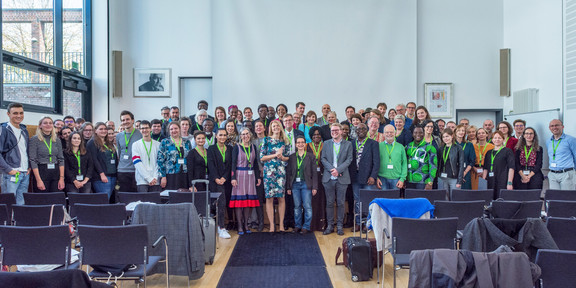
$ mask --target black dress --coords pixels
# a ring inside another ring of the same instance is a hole
[[[514,153],[508,148],[504,147],[497,153],[497,151],[493,149],[488,151],[486,154],[484,163],[483,168],[488,171],[487,184],[487,189],[494,189],[493,199],[497,199],[501,189],[506,189],[508,180],[508,172],[510,168],[515,169]],[[495,155],[493,165],[493,170],[494,176],[490,177],[492,158],[493,153]]]
[[[205,152],[206,160],[198,151],[197,149],[192,149],[187,156],[187,163],[188,183],[191,183],[192,180],[208,180],[208,174],[207,155],[208,151],[206,149]],[[203,184],[199,184],[196,188],[198,192],[199,191],[206,191],[207,187]]]
[[[514,189],[542,189],[543,187],[544,176],[542,172],[543,154],[542,147],[538,145],[538,149],[533,149],[532,153],[527,146],[527,151],[529,155],[528,163],[527,164],[524,148],[516,149],[515,156],[515,164],[516,168],[514,180]],[[532,171],[536,174],[533,175],[528,183],[522,183],[521,178],[518,172],[521,171],[525,171],[527,170]]]

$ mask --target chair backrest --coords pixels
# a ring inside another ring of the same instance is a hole
[[[567,218],[572,217],[576,217],[576,201],[554,200],[547,201],[547,217],[565,217]]]
[[[576,265],[576,251],[568,251],[544,249],[539,249],[534,262],[541,268],[540,283],[542,288],[553,287],[574,287],[574,283],[576,283],[576,273],[574,273],[574,268]]]
[[[484,200],[477,200],[475,201],[435,201],[434,206],[435,204],[434,216],[437,218],[443,218],[458,217],[458,230],[463,230],[466,225],[472,220],[479,217],[483,217],[485,204]]]
[[[106,193],[68,193],[68,203],[70,207],[71,207],[76,204],[109,204],[109,202],[108,197]]]
[[[451,201],[467,201],[484,200],[486,205],[489,205],[493,198],[493,190],[477,190],[457,189],[453,189],[451,192]]]
[[[576,251],[576,218],[563,218],[549,217],[546,224],[549,232],[556,243],[559,249],[564,250],[569,250]]]
[[[8,214],[11,215],[12,213],[12,205],[16,205],[16,201],[15,194],[11,193],[0,193],[0,204],[4,204],[7,205],[8,210]]]
[[[537,218],[541,217],[542,205],[542,201],[493,201],[492,204],[491,217],[494,218],[514,219]]]
[[[51,225],[62,225],[64,220],[64,205],[12,205],[13,213],[13,220],[15,226],[50,226],[50,218],[52,215],[52,220]]]
[[[2,243],[1,264],[5,265],[34,264],[58,264],[67,265],[70,259],[71,245],[69,229],[67,225],[57,225],[59,226],[30,227],[0,226],[0,236]]]
[[[428,199],[430,203],[434,203],[436,200],[440,201],[448,200],[447,194],[448,195],[447,191],[443,189],[430,190],[420,189],[406,189],[405,192],[405,198],[407,199],[418,198],[424,198]]]
[[[82,240],[81,257],[81,265],[109,265],[140,264],[147,263],[147,250],[148,240],[147,225],[109,226],[100,226],[78,225],[78,233]]]
[[[402,218],[396,217],[392,219],[392,228],[393,250],[393,254],[409,254],[412,250],[435,249],[442,248],[451,249],[455,249],[458,219],[456,218],[428,219],[422,219]]]
[[[160,192],[118,192],[117,194],[119,203],[123,203],[127,205],[130,203],[138,201],[145,202],[150,202],[158,204],[161,204],[161,199]]]
[[[541,189],[519,190],[511,190],[501,189],[499,194],[499,198],[500,198],[507,201],[533,201],[540,200],[540,196],[542,192],[542,190]]]
[[[75,214],[79,225],[115,226],[120,226],[124,225],[127,219],[126,206],[122,203],[117,203],[115,204],[77,204],[74,206]]]
[[[11,214],[8,213],[8,206],[5,204],[0,204],[0,225],[12,225],[12,221]]]
[[[576,201],[576,190],[565,190],[548,189],[545,193],[545,200],[559,200]]]
[[[64,192],[51,192],[47,193],[23,193],[25,205],[47,205],[58,204],[66,206],[66,197]]]
[[[359,195],[360,211],[363,213],[368,213],[369,207],[371,201],[377,198],[400,199],[400,190],[377,190],[363,189],[359,189]]]

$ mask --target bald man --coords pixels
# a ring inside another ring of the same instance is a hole
[[[576,138],[566,134],[563,131],[564,127],[562,121],[554,118],[549,124],[549,128],[553,135],[546,142],[549,159],[549,165],[550,173],[548,174],[550,189],[573,190],[576,188],[575,173],[574,169],[576,162]]]

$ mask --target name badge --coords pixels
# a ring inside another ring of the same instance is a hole
[[[387,169],[393,169],[393,164],[388,164],[387,167]]]
[[[530,174],[530,170],[523,170],[523,175],[529,175]]]
[[[297,177],[296,180],[296,182],[301,182],[301,178]]]
[[[439,177],[443,178],[447,178],[447,173],[441,173],[441,176]]]
[[[320,167],[317,167],[316,171],[317,169],[317,173],[318,172],[322,171],[320,169]]]
[[[413,167],[412,166],[411,164],[408,164],[408,167],[409,169]]]
[[[248,170],[248,175],[253,175],[254,171],[252,170]]]
[[[115,164],[116,163],[115,159],[111,159],[110,162],[111,164]]]
[[[483,173],[483,169],[482,168],[478,168],[477,170],[476,168],[476,172],[479,174]]]
[[[83,181],[84,180],[84,176],[82,175],[77,175],[76,178],[77,181]]]
[[[494,172],[489,172],[488,176],[490,177],[494,177]]]
[[[178,164],[184,164],[184,159],[183,158],[179,158],[177,161]]]
[[[51,163],[47,164],[47,169],[55,169],[55,164],[54,163]]]
[[[130,159],[129,158],[129,155],[123,155],[123,159],[126,160]]]
[[[205,175],[205,179],[208,180],[209,179],[209,175]]]
[[[13,176],[11,177],[10,178],[11,183],[12,182],[16,182],[16,178],[17,177]]]
[[[550,167],[554,167],[553,168],[557,167],[557,163],[550,163]]]

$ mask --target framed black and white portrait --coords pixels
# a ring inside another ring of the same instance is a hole
[[[139,97],[171,97],[171,69],[167,68],[160,68],[156,69],[146,68],[134,68],[134,96]]]

